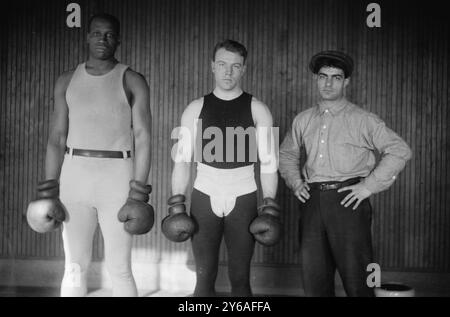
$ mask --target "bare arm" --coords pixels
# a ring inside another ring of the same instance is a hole
[[[257,130],[258,150],[261,166],[261,172],[260,177],[262,190],[264,198],[275,198],[277,193],[278,179],[277,169],[278,165],[278,155],[277,151],[278,147],[278,140],[272,128],[273,126],[273,121],[271,113],[267,106],[253,97],[252,104],[252,114]]]
[[[131,100],[132,114],[133,130],[135,146],[134,171],[134,180],[145,183],[147,183],[151,165],[151,137],[152,121],[149,96],[149,88],[145,78],[140,74],[129,70],[125,73],[127,86],[131,92]]]
[[[173,152],[172,158],[175,162],[172,174],[172,195],[182,194],[186,194],[191,175],[191,170],[192,158],[194,154],[195,134],[195,125],[203,105],[203,98],[193,101],[185,110],[182,115],[180,131],[177,134],[179,140],[178,141]]]
[[[65,96],[68,85],[73,74],[73,72],[67,72],[59,77],[56,83],[54,91],[54,110],[53,115],[47,147],[45,163],[45,179],[59,179],[62,165],[63,163],[68,131],[68,107]]]

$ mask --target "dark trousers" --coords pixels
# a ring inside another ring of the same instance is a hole
[[[365,199],[356,210],[352,210],[354,203],[348,207],[344,207],[340,203],[350,191],[338,193],[337,190],[320,191],[319,189],[310,189],[311,198],[303,205],[300,221],[300,240],[302,259],[302,269],[304,288],[306,296],[335,296],[334,285],[336,268],[342,279],[344,288],[348,296],[374,296],[373,290],[367,286],[367,278],[370,273],[366,271],[367,265],[373,262],[371,232],[371,224],[372,210],[369,200]]]
[[[197,277],[194,296],[205,297],[216,296],[215,287],[215,283],[218,271],[219,252],[222,238],[224,238],[228,254],[228,273],[231,285],[231,296],[244,297],[252,296],[250,281],[250,265],[254,250],[255,241],[253,236],[249,231],[250,224],[257,216],[257,197],[255,192],[238,197],[234,208],[227,216],[222,218],[215,215],[211,208],[210,197],[194,188],[192,193],[191,208],[191,215],[198,224],[198,231],[193,235],[192,240],[193,253],[195,258],[196,268],[196,277]]]

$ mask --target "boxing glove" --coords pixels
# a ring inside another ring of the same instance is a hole
[[[196,229],[196,225],[194,221],[186,212],[185,200],[185,196],[180,194],[170,197],[168,201],[169,209],[169,215],[164,218],[162,222],[162,231],[166,238],[174,242],[181,242],[185,241],[192,236]]]
[[[133,235],[139,235],[148,233],[154,225],[154,210],[152,206],[148,204],[149,198],[149,194],[151,193],[152,189],[151,185],[146,185],[133,179],[130,183],[130,189],[128,197],[125,203],[119,211],[118,216],[119,221],[124,223],[124,230]]]
[[[280,213],[281,207],[271,198],[265,198],[263,205],[258,208],[258,215],[252,222],[250,226],[250,231],[254,236],[255,240],[265,246],[271,246],[275,244],[280,240],[282,232],[282,226],[280,220]]]
[[[35,231],[39,233],[44,233],[52,231],[58,228],[65,219],[67,213],[66,209],[59,199],[59,184],[57,180],[46,180],[38,183],[37,190],[37,199],[31,202],[28,206],[26,214],[28,225]]]

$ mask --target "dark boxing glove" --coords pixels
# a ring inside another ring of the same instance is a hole
[[[179,194],[171,197],[168,199],[169,211],[169,215],[164,218],[162,222],[162,231],[166,238],[174,242],[181,242],[185,241],[192,236],[196,229],[196,225],[194,221],[186,212],[185,199],[184,195]]]
[[[39,233],[44,233],[52,231],[58,228],[65,219],[66,215],[66,209],[59,199],[59,184],[57,180],[46,180],[38,183],[37,190],[37,199],[31,202],[28,206],[26,215],[29,226],[35,231]]]
[[[130,183],[130,188],[129,195],[126,202],[119,211],[118,216],[119,221],[124,223],[124,227],[127,232],[133,235],[147,234],[153,226],[154,222],[154,210],[152,206],[148,204],[150,194],[152,190],[152,186],[133,180]]]
[[[263,205],[258,208],[258,215],[252,222],[250,226],[250,231],[254,236],[256,241],[260,243],[265,246],[271,246],[276,244],[280,240],[282,232],[282,226],[280,220],[280,206],[276,203],[274,199],[270,198],[265,198],[263,201]]]

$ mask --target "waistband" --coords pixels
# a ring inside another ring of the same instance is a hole
[[[254,165],[231,169],[218,169],[198,162],[197,169],[197,176],[194,185],[195,188],[211,196],[232,196],[236,197],[242,195],[250,193],[257,190],[254,174]]]
[[[131,156],[131,151],[110,151],[98,150],[82,149],[78,149],[66,147],[65,153],[69,154],[70,155],[81,156],[95,158],[116,158],[123,159],[130,158]]]
[[[362,178],[360,177],[355,177],[357,178],[353,178],[340,182],[333,181],[327,182],[318,182],[310,183],[308,184],[311,190],[312,189],[317,189],[321,191],[334,190],[340,189],[340,188],[352,185],[359,183]]]
[[[194,184],[194,188],[202,192],[210,197],[211,209],[218,217],[222,217],[226,216],[234,209],[237,197],[257,191],[257,187],[254,175],[254,165],[231,169],[218,169],[198,162],[197,169],[197,176]]]

